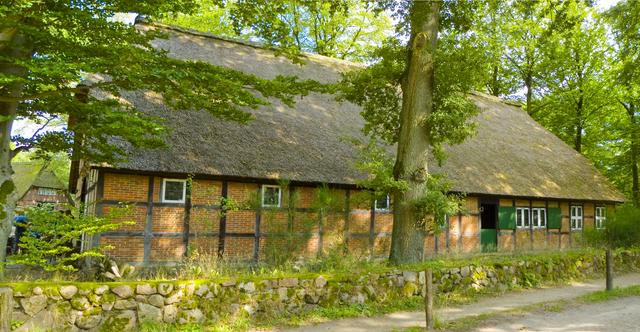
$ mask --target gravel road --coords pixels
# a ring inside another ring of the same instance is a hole
[[[505,332],[510,331],[541,332],[573,332],[584,331],[593,332],[597,331],[608,332],[627,332],[640,331],[640,297],[629,297],[620,299],[578,306],[565,309],[559,312],[547,312],[492,319],[473,331],[480,332]]]

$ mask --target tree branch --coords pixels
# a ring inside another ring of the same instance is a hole
[[[11,151],[11,159],[12,159],[17,156],[20,152],[25,152],[33,148],[33,143],[17,147]],[[42,130],[44,130],[55,117],[50,117],[52,118],[47,118],[46,122],[36,130],[33,134],[28,140],[29,141],[33,141],[38,135]]]

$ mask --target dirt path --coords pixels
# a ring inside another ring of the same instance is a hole
[[[620,299],[578,306],[559,312],[547,312],[536,314],[503,317],[489,320],[480,327],[471,330],[478,332],[504,332],[508,331],[543,332],[585,331],[624,332],[640,331],[640,297],[628,297]]]
[[[552,301],[575,298],[585,294],[603,289],[605,283],[602,278],[585,282],[577,282],[563,287],[534,289],[508,293],[502,296],[482,299],[477,302],[457,307],[449,307],[436,310],[437,317],[443,321],[449,321],[484,314],[511,310],[523,306]],[[424,312],[398,312],[392,314],[374,317],[347,319],[332,321],[315,325],[285,330],[291,332],[324,332],[328,331],[349,332],[389,331],[418,326],[424,326]],[[616,277],[614,283],[616,287],[623,287],[640,284],[640,274],[634,273]]]

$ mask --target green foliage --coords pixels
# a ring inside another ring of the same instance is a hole
[[[427,179],[427,189],[424,195],[419,199],[413,202],[406,202],[412,204],[416,207],[417,213],[417,220],[428,230],[437,234],[440,232],[445,225],[445,215],[454,215],[463,211],[462,207],[464,200],[464,195],[450,192],[450,185],[443,176],[435,175],[430,175]]]
[[[24,324],[22,322],[18,320],[12,320],[10,326],[11,330],[13,330],[17,329]]]
[[[169,37],[160,30],[145,30],[113,20],[114,13],[133,12],[148,16],[161,17],[168,13],[190,13],[196,7],[194,1],[147,1],[125,2],[120,1],[63,3],[55,1],[30,1],[0,7],[0,30],[7,39],[0,40],[0,99],[4,102],[17,103],[19,107],[16,117],[32,119],[70,117],[72,125],[57,130],[43,131],[32,137],[16,136],[14,140],[19,150],[34,149],[43,153],[74,150],[74,158],[84,158],[96,161],[113,161],[126,157],[126,151],[121,144],[112,144],[114,136],[136,147],[157,147],[164,144],[160,136],[164,131],[160,120],[141,113],[118,98],[123,90],[146,90],[158,93],[166,104],[177,109],[201,109],[224,119],[246,122],[252,118],[239,107],[255,108],[266,103],[266,97],[280,98],[288,104],[293,102],[292,96],[299,92],[303,94],[317,84],[310,82],[299,82],[294,78],[278,77],[270,81],[240,72],[215,66],[201,61],[184,61],[171,58],[163,51],[152,47],[151,40]],[[75,85],[84,82],[105,93],[83,95],[84,89]],[[34,56],[9,53],[15,46],[24,49]],[[9,96],[7,90],[15,86],[19,88],[18,96]]]
[[[583,240],[589,245],[598,248],[607,248],[611,249],[620,248],[628,248],[640,245],[640,227],[637,226],[640,221],[640,209],[631,205],[624,205],[616,208],[615,212],[611,210],[605,222],[604,228],[600,229],[589,229],[585,230]]]
[[[79,252],[73,247],[73,242],[84,236],[90,236],[118,229],[122,225],[135,223],[131,221],[125,221],[115,222],[130,214],[132,207],[124,206],[110,209],[108,215],[101,217],[91,216],[83,214],[76,207],[70,207],[70,214],[62,211],[55,211],[52,206],[44,205],[39,207],[32,207],[27,209],[25,215],[29,220],[23,225],[26,229],[24,234],[20,239],[19,245],[21,252],[8,258],[11,264],[23,264],[29,266],[40,267],[47,271],[76,271],[76,263],[82,259],[90,257],[104,257],[103,251],[109,247],[99,246]]]
[[[372,192],[374,197],[383,197],[390,193],[399,192],[404,192],[407,188],[407,183],[403,180],[395,180],[393,173],[394,158],[390,155],[387,147],[379,144],[376,140],[370,139],[366,144],[356,141],[352,142],[359,149],[359,157],[355,165],[357,169],[361,170],[368,175],[364,180],[360,180],[357,184],[361,187],[366,189]]]
[[[70,161],[69,157],[66,153],[62,152],[43,155],[38,155],[32,152],[24,152],[17,155],[12,161],[15,162],[40,161],[46,163],[47,163],[47,169],[51,170],[56,176],[63,184],[67,184],[69,179],[69,175]]]
[[[441,162],[444,158],[442,147],[445,143],[459,144],[467,137],[473,134],[475,126],[468,120],[478,112],[477,108],[467,97],[466,93],[474,87],[481,76],[480,70],[476,70],[479,59],[475,45],[477,41],[461,32],[450,31],[440,35],[435,65],[434,110],[422,124],[428,128],[434,153]],[[393,143],[397,141],[400,128],[400,113],[402,106],[402,98],[401,85],[405,84],[408,54],[408,45],[397,39],[388,39],[382,47],[373,52],[374,63],[363,69],[346,73],[339,86],[340,98],[356,103],[365,109],[362,115],[365,120],[364,134],[381,139],[388,143]]]
[[[194,13],[173,15],[163,18],[163,22],[220,35],[259,41],[275,48],[278,52],[285,53],[296,61],[301,61],[297,56],[304,52],[309,52],[327,56],[355,61],[365,61],[371,49],[381,44],[387,31],[391,30],[392,26],[391,20],[385,12],[378,10],[374,3],[357,0],[334,0],[330,1],[300,0],[269,1],[265,0],[242,0],[232,1],[210,0],[196,0],[198,8]]]
[[[395,180],[393,173],[393,159],[385,146],[379,145],[375,140],[371,140],[365,145],[356,141],[361,154],[355,167],[369,174],[367,178],[358,182],[359,186],[371,192],[374,198],[384,197],[388,194],[402,192],[408,188],[405,180]],[[450,193],[451,184],[442,175],[429,175],[427,179],[427,189],[421,198],[413,202],[406,202],[398,204],[413,204],[417,210],[417,219],[421,225],[433,232],[439,232],[445,221],[445,215],[452,215],[463,212],[461,208],[464,197],[462,194]]]
[[[229,0],[226,4],[222,4],[222,0],[194,0],[195,4],[197,5],[197,9],[189,13],[173,13],[159,18],[163,23],[187,28],[222,36],[235,37],[236,35],[230,14],[231,9],[236,5]]]
[[[237,34],[255,37],[269,45],[274,46],[280,51],[291,55],[295,55],[305,51],[332,57],[357,61],[362,61],[367,58],[369,50],[381,44],[386,32],[391,29],[391,19],[376,7],[375,3],[357,0],[334,0],[330,1],[298,0],[271,1],[267,0],[237,0],[231,7],[230,14]]]

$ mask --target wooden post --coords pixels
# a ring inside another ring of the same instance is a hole
[[[612,249],[607,247],[606,252],[606,290],[609,291],[613,290],[613,260]]]
[[[427,268],[425,272],[425,286],[424,284],[425,292],[425,303],[426,325],[426,330],[433,330],[434,326],[433,307],[433,276],[431,268]]]
[[[0,288],[0,332],[7,332],[11,331],[11,326],[13,306],[13,292],[11,288]]]

